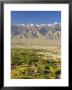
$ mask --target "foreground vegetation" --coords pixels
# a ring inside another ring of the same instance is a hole
[[[14,48],[16,49],[12,49],[11,52],[11,78],[14,79],[59,79],[61,75],[61,59],[62,58],[58,57],[58,53],[59,52],[50,50],[38,49],[22,49]]]

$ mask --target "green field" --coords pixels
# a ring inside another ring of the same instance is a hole
[[[55,50],[43,49],[27,49],[19,48],[21,49],[17,48],[12,48],[11,53],[11,79],[60,79],[61,77],[61,60],[59,52]]]

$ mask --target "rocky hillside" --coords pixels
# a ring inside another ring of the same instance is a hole
[[[14,38],[20,38],[18,39],[26,38],[24,39],[33,38],[31,39],[35,38],[39,38],[53,40],[60,40],[61,36],[61,25],[57,23],[53,23],[55,24],[28,24],[24,25],[26,24],[21,24],[11,25],[11,37]]]

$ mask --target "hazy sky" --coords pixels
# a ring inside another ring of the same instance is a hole
[[[28,24],[32,23],[37,24],[50,24],[55,22],[60,23],[61,23],[61,12],[59,11],[12,11],[11,14],[11,24]]]

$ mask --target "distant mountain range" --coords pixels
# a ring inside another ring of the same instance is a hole
[[[11,25],[11,38],[17,38],[21,39],[26,38],[24,39],[33,38],[31,39],[35,38],[39,38],[53,40],[60,40],[61,38],[61,24],[57,23],[53,23],[55,24],[19,24]]]

